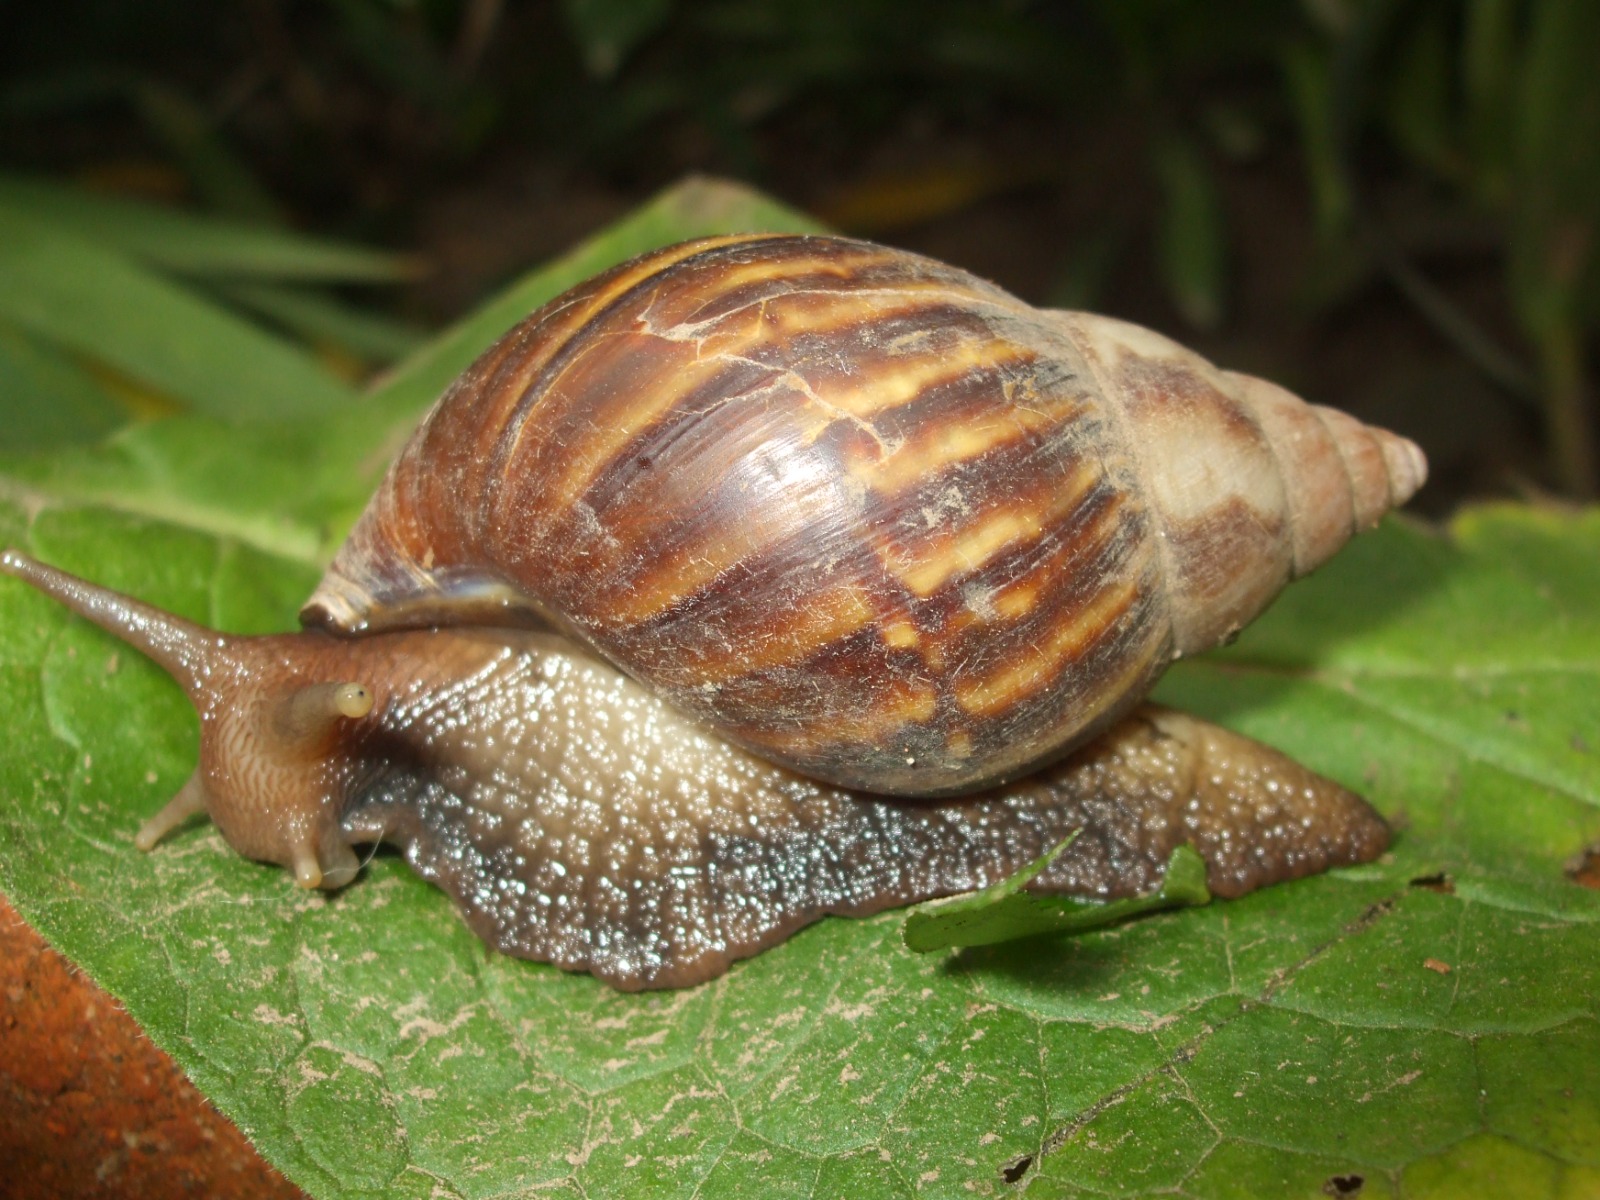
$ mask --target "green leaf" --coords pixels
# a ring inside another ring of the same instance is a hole
[[[0,316],[39,337],[111,367],[141,383],[208,414],[238,419],[313,416],[348,405],[354,398],[350,390],[297,348],[243,321],[190,292],[51,221],[0,203]]]
[[[1600,492],[1600,466],[1595,451],[1594,384],[1587,365],[1586,339],[1600,319],[1600,158],[1588,148],[1600,141],[1600,75],[1594,68],[1592,47],[1600,42],[1600,7],[1582,0],[1548,0],[1536,7],[1523,64],[1515,137],[1508,280],[1514,312],[1538,352],[1548,441],[1556,480],[1572,495],[1593,496]]]
[[[428,22],[405,19],[411,14],[395,11],[410,6],[393,4],[387,0],[330,0],[329,6],[339,19],[345,43],[371,72],[409,98],[442,113],[461,103],[464,83],[452,72],[439,45],[427,34]]]
[[[901,935],[908,949],[921,953],[961,947],[981,946],[1052,933],[1081,932],[1111,925],[1136,915],[1162,909],[1210,903],[1204,860],[1189,846],[1180,846],[1171,856],[1160,888],[1146,895],[1108,902],[1071,896],[1040,894],[1023,889],[1074,840],[1068,839],[1012,877],[979,891],[926,902],[910,910]]]
[[[214,116],[184,90],[165,82],[147,78],[130,80],[126,85],[128,98],[148,129],[183,166],[186,176],[212,207],[242,219],[268,225],[283,224],[284,218],[276,201],[255,178],[251,169],[218,132]]]
[[[1492,207],[1503,207],[1507,198],[1512,132],[1518,108],[1515,91],[1518,48],[1517,23],[1520,15],[1517,0],[1470,0],[1463,13],[1462,52],[1463,113],[1478,192]]]
[[[1370,796],[1398,828],[1393,854],[1372,865],[1084,934],[970,949],[949,962],[905,949],[900,914],[821,922],[700,989],[629,996],[547,967],[487,955],[440,894],[382,853],[356,885],[333,897],[299,893],[283,871],[240,860],[202,823],[141,856],[131,835],[193,769],[195,725],[178,690],[135,655],[8,580],[0,589],[0,712],[9,751],[0,764],[0,885],[26,919],[110,991],[288,1176],[318,1196],[965,1196],[1025,1188],[1028,1195],[1318,1196],[1358,1176],[1365,1195],[1456,1195],[1496,1178],[1570,1197],[1593,1192],[1600,1161],[1600,892],[1569,881],[1562,867],[1600,834],[1600,516],[1508,507],[1471,510],[1442,533],[1391,521],[1289,591],[1232,649],[1168,674],[1162,696],[1278,746]],[[364,408],[291,435],[180,418],[0,479],[0,540],[230,631],[288,627],[358,489],[383,467],[401,420],[474,342],[466,326],[420,356]],[[672,194],[601,243],[609,250],[755,223],[764,210],[746,194],[703,185]],[[560,265],[567,272],[601,265],[594,244]],[[521,284],[530,300],[562,275]]]
[[[1600,42],[1600,8],[1584,0],[1547,0],[1537,8],[1524,59],[1515,134],[1515,182],[1510,246],[1512,298],[1521,322],[1533,335],[1571,320],[1576,311],[1600,317],[1600,175],[1600,157],[1586,150],[1600,140],[1600,74],[1595,71],[1592,47]]]
[[[1047,299],[1050,307],[1091,311],[1102,298],[1125,249],[1128,234],[1121,222],[1112,221],[1088,232],[1073,244],[1065,260],[1058,269]]]
[[[288,232],[272,226],[214,217],[18,175],[0,174],[0,204],[122,253],[148,265],[194,276],[333,283],[391,282],[417,275],[420,264],[407,257]]]
[[[1350,223],[1354,206],[1350,183],[1343,168],[1333,71],[1328,52],[1312,45],[1309,41],[1287,42],[1280,53],[1286,96],[1299,126],[1299,136],[1313,198],[1318,236],[1328,243],[1346,231]]]
[[[1461,149],[1456,84],[1451,72],[1455,34],[1445,10],[1432,10],[1415,21],[1398,46],[1387,83],[1386,116],[1398,144],[1411,158],[1447,179],[1460,180],[1466,173]]]

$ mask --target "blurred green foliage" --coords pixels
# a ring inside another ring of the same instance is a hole
[[[1336,253],[1354,245],[1377,257],[1436,326],[1512,393],[1534,393],[1542,404],[1554,478],[1571,493],[1593,496],[1597,487],[1593,377],[1584,354],[1600,323],[1600,14],[1592,0],[1369,0],[1306,5],[1315,27],[1282,48],[1282,62],[1308,164],[1321,237]],[[1508,303],[1535,361],[1525,373],[1404,262],[1374,213],[1361,155],[1364,142],[1380,139],[1405,173],[1431,185],[1439,212],[1466,211],[1493,220]]]
[[[106,136],[52,137],[68,121],[128,130],[183,177],[185,192],[211,212],[280,229],[289,211],[341,236],[405,238],[408,202],[434,178],[514,147],[641,195],[688,170],[718,170],[777,189],[821,171],[854,187],[822,213],[847,230],[892,239],[896,228],[1017,186],[1085,191],[1081,153],[1108,129],[1133,185],[1103,187],[1083,222],[1047,252],[1060,262],[1055,300],[1088,305],[1123,261],[1149,263],[1179,316],[1203,331],[1228,322],[1242,224],[1225,182],[1232,166],[1274,153],[1303,163],[1307,214],[1319,246],[1304,289],[1309,303],[1338,304],[1358,279],[1383,276],[1512,402],[1537,408],[1546,432],[1552,482],[1575,495],[1596,491],[1592,350],[1600,315],[1595,242],[1600,216],[1600,6],[1586,0],[1015,0],[544,0],[262,0],[227,13],[177,0],[67,0],[73,21],[54,8],[10,6],[0,63],[0,158],[36,168],[78,171],[119,153]],[[986,145],[1028,128],[1042,160],[1016,163],[1012,150],[904,179],[857,177],[868,150],[912,121]],[[1475,252],[1501,274],[1504,314],[1468,313],[1434,277],[1428,229],[1465,225],[1482,235]],[[404,337],[327,308],[336,297],[285,297],[251,286],[224,298],[302,336],[319,314],[366,348],[401,349]],[[1393,216],[1392,196],[1405,197],[1406,220]]]
[[[137,415],[158,415],[181,407],[230,419],[280,420],[307,417],[353,402],[356,392],[347,378],[362,361],[389,362],[411,349],[411,333],[392,321],[342,305],[315,289],[324,283],[393,282],[413,269],[404,258],[285,232],[264,224],[193,215],[23,177],[0,175],[0,449],[25,450],[96,438]]]

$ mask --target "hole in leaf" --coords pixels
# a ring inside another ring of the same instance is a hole
[[[1033,1155],[1023,1155],[1001,1168],[1002,1177],[1006,1183],[1015,1183],[1019,1181],[1029,1168],[1033,1160]]]
[[[1373,925],[1393,911],[1396,902],[1395,898],[1391,897],[1370,905],[1362,914],[1346,926],[1345,932],[1353,935],[1361,932]]]
[[[1443,872],[1438,872],[1433,874],[1414,878],[1409,881],[1410,886],[1446,894],[1455,894],[1455,885],[1449,875]]]
[[[1356,1196],[1363,1190],[1365,1181],[1363,1176],[1359,1174],[1330,1176],[1324,1183],[1322,1191],[1329,1196],[1343,1198]]]
[[[1600,890],[1600,843],[1587,848],[1567,864],[1565,870],[1568,879],[1581,886]]]

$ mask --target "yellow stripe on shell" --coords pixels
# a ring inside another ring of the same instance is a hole
[[[880,495],[892,496],[922,484],[937,474],[1063,424],[1070,414],[1017,407],[1006,410],[993,410],[971,418],[934,421],[917,433],[901,439],[886,455],[854,458],[844,464],[851,475]],[[974,366],[997,366],[997,360],[986,360],[968,365],[944,379],[929,371],[928,388],[952,383]]]
[[[1017,647],[1006,664],[981,678],[955,681],[953,689],[957,701],[966,712],[982,718],[992,718],[1056,682],[1092,641],[1117,623],[1131,608],[1139,595],[1139,583],[1144,573],[1137,562],[1129,562],[1122,583],[1104,587],[1087,607],[1073,610],[1032,645]],[[1119,699],[1123,693],[1115,687],[1097,689],[1098,693]]]
[[[970,340],[963,352],[908,359],[897,371],[875,371],[868,377],[830,375],[788,362],[783,354],[769,354],[805,336],[822,336],[915,314],[932,297],[946,297],[951,304],[965,309],[985,299],[954,290],[943,282],[896,281],[882,293],[789,292],[759,302],[752,313],[740,308],[697,323],[657,327],[645,321],[643,327],[611,332],[589,331],[590,341],[543,388],[544,396],[559,397],[563,379],[584,364],[584,360],[616,337],[651,337],[679,351],[664,350],[656,386],[636,388],[609,416],[615,419],[586,431],[582,456],[574,456],[551,486],[552,501],[565,507],[576,503],[610,462],[672,411],[674,407],[732,363],[770,364],[775,374],[772,388],[789,388],[821,417],[797,443],[816,440],[835,419],[859,420],[915,401],[926,389],[954,382],[976,367],[1016,359],[1017,347],[1005,340]],[[785,260],[778,266],[762,263],[749,274],[788,274],[808,267],[807,260]],[[525,420],[507,449],[512,461],[537,421]],[[719,274],[717,295],[725,294]]]
[[[719,643],[711,654],[696,655],[693,667],[697,679],[715,684],[746,675],[789,665],[807,659],[828,646],[864,628],[876,619],[877,613],[862,589],[838,582],[805,597],[790,607],[772,609],[771,623],[762,629],[760,638],[744,638],[736,648]]]
[[[1081,459],[1042,508],[1024,496],[1024,503],[994,506],[961,528],[943,536],[919,540],[911,549],[898,548],[883,555],[886,566],[912,593],[920,597],[931,596],[954,578],[980,570],[999,556],[1023,544],[1037,541],[1041,534],[1077,508],[1102,479],[1096,462]]]
[[[937,691],[932,684],[922,680],[900,681],[873,694],[871,706],[850,715],[847,722],[811,724],[803,728],[764,736],[760,741],[769,751],[796,757],[803,757],[842,743],[893,747],[896,734],[914,727],[926,727],[937,712]]]

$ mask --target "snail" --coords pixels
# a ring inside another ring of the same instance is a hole
[[[1075,835],[1031,887],[1110,898],[1150,891],[1177,845],[1195,846],[1220,896],[1376,856],[1388,829],[1364,800],[1256,742],[1142,700],[1170,662],[1228,640],[1281,590],[1421,486],[1426,464],[1413,443],[1209,363],[1156,333],[1102,316],[1037,310],[963,271],[908,253],[830,236],[737,235],[670,246],[621,265],[557,297],[507,333],[450,386],[403,449],[302,611],[302,632],[246,638],[218,634],[10,551],[0,565],[130,642],[175,676],[200,712],[202,753],[195,774],[135,838],[146,850],[193,814],[206,813],[238,853],[290,867],[301,886],[339,889],[360,873],[354,846],[386,840],[453,897],[476,933],[502,951],[593,974],[622,989],[692,985],[827,913],[856,914],[999,882]]]

